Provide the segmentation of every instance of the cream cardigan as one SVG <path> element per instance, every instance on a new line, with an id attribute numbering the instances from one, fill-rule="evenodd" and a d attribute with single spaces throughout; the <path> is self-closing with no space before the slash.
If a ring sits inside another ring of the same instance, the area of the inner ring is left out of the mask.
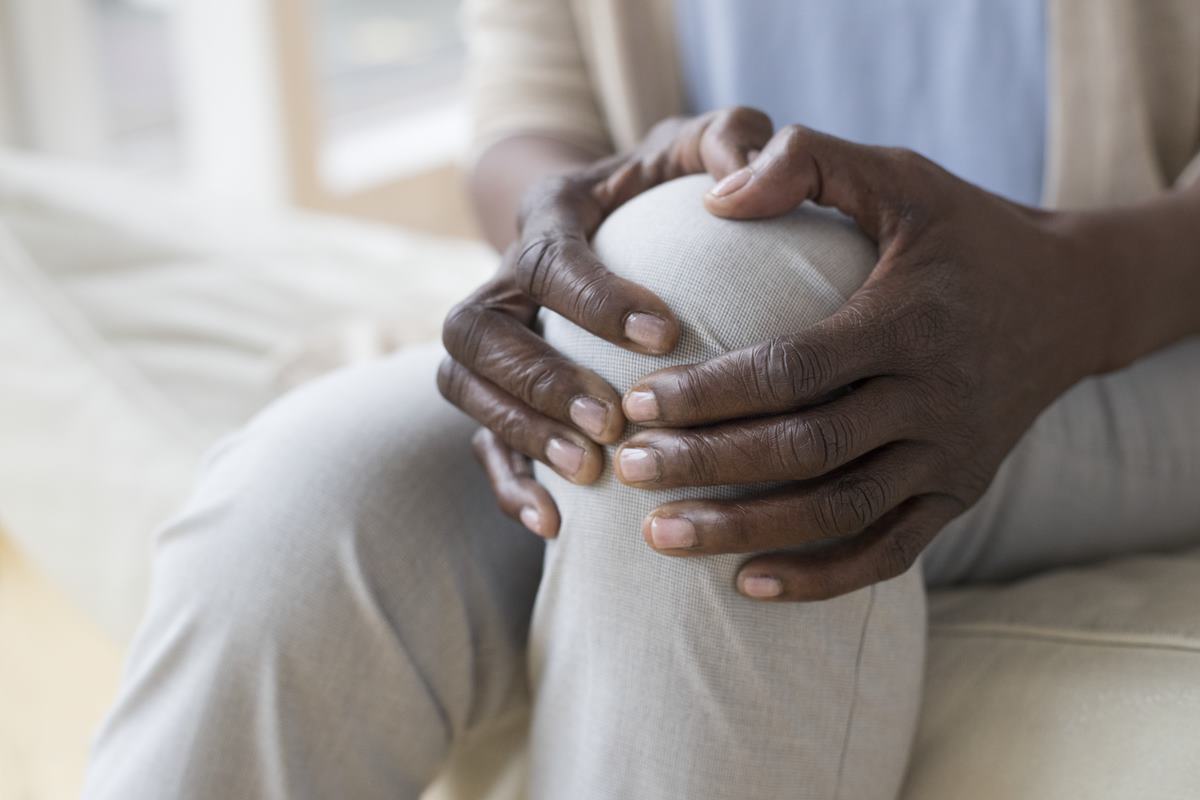
<path id="1" fill-rule="evenodd" d="M 1200 0 L 1048 0 L 1049 102 L 1044 203 L 1052 207 L 1083 207 L 1135 202 L 1200 176 Z M 683 112 L 682 83 L 677 60 L 672 0 L 467 0 L 465 16 L 470 53 L 469 84 L 474 117 L 474 153 L 510 135 L 534 132 L 554 135 L 602 153 L 632 147 L 657 120 Z"/>

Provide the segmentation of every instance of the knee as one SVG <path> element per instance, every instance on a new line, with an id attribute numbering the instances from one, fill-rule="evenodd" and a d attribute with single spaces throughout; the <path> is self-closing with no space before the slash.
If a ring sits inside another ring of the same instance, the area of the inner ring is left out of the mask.
<path id="1" fill-rule="evenodd" d="M 808 326 L 833 313 L 863 282 L 877 259 L 876 247 L 853 223 L 840 215 L 808 206 L 781 218 L 751 221 L 726 220 L 711 215 L 702 205 L 703 195 L 712 184 L 708 176 L 694 176 L 670 182 L 636 198 L 617 210 L 601 227 L 594 238 L 594 247 L 602 262 L 612 271 L 651 289 L 669 305 L 680 320 L 684 332 L 674 358 L 681 362 L 693 362 Z M 547 324 L 547 338 L 566 336 L 559 326 Z M 670 365 L 656 359 L 654 369 Z"/>

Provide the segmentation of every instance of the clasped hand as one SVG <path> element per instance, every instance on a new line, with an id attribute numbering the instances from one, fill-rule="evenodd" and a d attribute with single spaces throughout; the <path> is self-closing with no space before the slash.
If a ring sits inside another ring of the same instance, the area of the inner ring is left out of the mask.
<path id="1" fill-rule="evenodd" d="M 544 181 L 526 198 L 518 237 L 494 278 L 451 312 L 443 328 L 448 357 L 438 376 L 443 395 L 484 425 L 474 443 L 503 510 L 545 537 L 557 534 L 559 515 L 549 494 L 533 479 L 529 459 L 541 460 L 572 481 L 589 484 L 603 470 L 603 445 L 617 442 L 629 420 L 645 427 L 617 450 L 615 472 L 624 483 L 643 488 L 774 482 L 782 487 L 737 501 L 691 500 L 660 505 L 642 524 L 647 544 L 667 556 L 753 553 L 738 573 L 738 591 L 759 600 L 816 600 L 836 596 L 906 572 L 940 529 L 980 498 L 1005 456 L 1041 411 L 1076 380 L 1108 367 L 1104 337 L 1108 295 L 1085 275 L 1088 254 L 1060 216 L 1014 204 L 967 183 L 910 151 L 858 145 L 794 125 L 775 132 L 761 112 L 739 108 L 659 125 L 636 152 L 602 161 L 584 172 Z M 554 310 L 594 334 L 633 351 L 662 354 L 673 349 L 680 329 L 669 308 L 649 291 L 607 272 L 587 243 L 604 218 L 627 199 L 666 180 L 706 171 L 719 181 L 704 201 L 710 213 L 737 220 L 783 215 L 807 200 L 842 211 L 878 244 L 878 263 L 863 286 L 833 315 L 820 323 L 699 364 L 661 370 L 645 377 L 621 398 L 598 376 L 556 353 L 530 328 L 540 305 Z"/>

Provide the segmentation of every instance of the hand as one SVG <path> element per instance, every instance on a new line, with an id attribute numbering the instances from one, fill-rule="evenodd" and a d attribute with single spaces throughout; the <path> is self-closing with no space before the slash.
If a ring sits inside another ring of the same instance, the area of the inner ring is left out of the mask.
<path id="1" fill-rule="evenodd" d="M 588 241 L 605 217 L 623 202 L 658 184 L 686 174 L 708 171 L 719 179 L 745 166 L 771 136 L 771 122 L 760 112 L 732 109 L 695 118 L 662 122 L 635 153 L 607 159 L 579 172 L 537 183 L 523 201 L 518 242 L 508 249 L 494 278 L 453 309 L 444 323 L 443 338 L 449 357 L 439 369 L 439 387 L 446 398 L 485 426 L 474 439 L 474 449 L 487 473 L 502 510 L 542 536 L 553 537 L 559 528 L 559 514 L 547 491 L 534 480 L 528 459 L 542 460 L 567 479 L 584 484 L 594 482 L 603 468 L 602 444 L 615 442 L 626 426 L 618 394 L 600 377 L 557 354 L 531 328 L 540 305 L 552 309 L 594 334 L 627 349 L 648 353 L 670 353 L 677 341 L 680 328 L 669 308 L 650 291 L 609 273 L 592 252 Z"/>
<path id="2" fill-rule="evenodd" d="M 646 488 L 784 481 L 785 487 L 737 501 L 686 501 L 664 504 L 646 518 L 643 532 L 648 544 L 669 556 L 756 552 L 739 570 L 738 589 L 749 597 L 768 600 L 813 600 L 834 597 L 904 573 L 941 528 L 980 498 L 1002 460 L 1042 409 L 1078 379 L 1108 367 L 1105 334 L 1114 318 L 1114 290 L 1061 216 L 1029 209 L 987 193 L 908 151 L 861 146 L 798 127 L 782 129 L 748 167 L 724 179 L 704 200 L 710 212 L 736 220 L 781 215 L 807 200 L 842 210 L 879 244 L 879 261 L 863 287 L 834 315 L 817 325 L 701 363 L 654 372 L 623 397 L 628 420 L 657 427 L 634 435 L 617 453 L 617 475 L 626 484 Z M 805 552 L 771 552 L 801 546 Z"/>

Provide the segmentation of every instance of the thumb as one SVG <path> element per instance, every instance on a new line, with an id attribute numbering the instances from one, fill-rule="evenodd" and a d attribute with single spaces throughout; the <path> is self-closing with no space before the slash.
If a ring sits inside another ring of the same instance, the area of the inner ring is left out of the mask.
<path id="1" fill-rule="evenodd" d="M 769 117 L 761 111 L 746 107 L 734 107 L 707 113 L 684 121 L 671 119 L 659 123 L 623 165 L 597 185 L 593 194 L 604 209 L 609 212 L 637 195 L 659 184 L 687 175 L 708 172 L 718 180 L 745 166 L 753 155 L 761 150 L 772 137 L 773 127 Z"/>
<path id="2" fill-rule="evenodd" d="M 707 209 L 716 216 L 733 219 L 754 219 L 784 215 L 807 201 L 834 208 L 854 219 L 865 232 L 877 241 L 886 236 L 890 227 L 891 209 L 897 207 L 902 183 L 893 150 L 857 144 L 799 126 L 789 126 L 780 130 L 750 164 L 719 182 L 704 199 Z"/>

